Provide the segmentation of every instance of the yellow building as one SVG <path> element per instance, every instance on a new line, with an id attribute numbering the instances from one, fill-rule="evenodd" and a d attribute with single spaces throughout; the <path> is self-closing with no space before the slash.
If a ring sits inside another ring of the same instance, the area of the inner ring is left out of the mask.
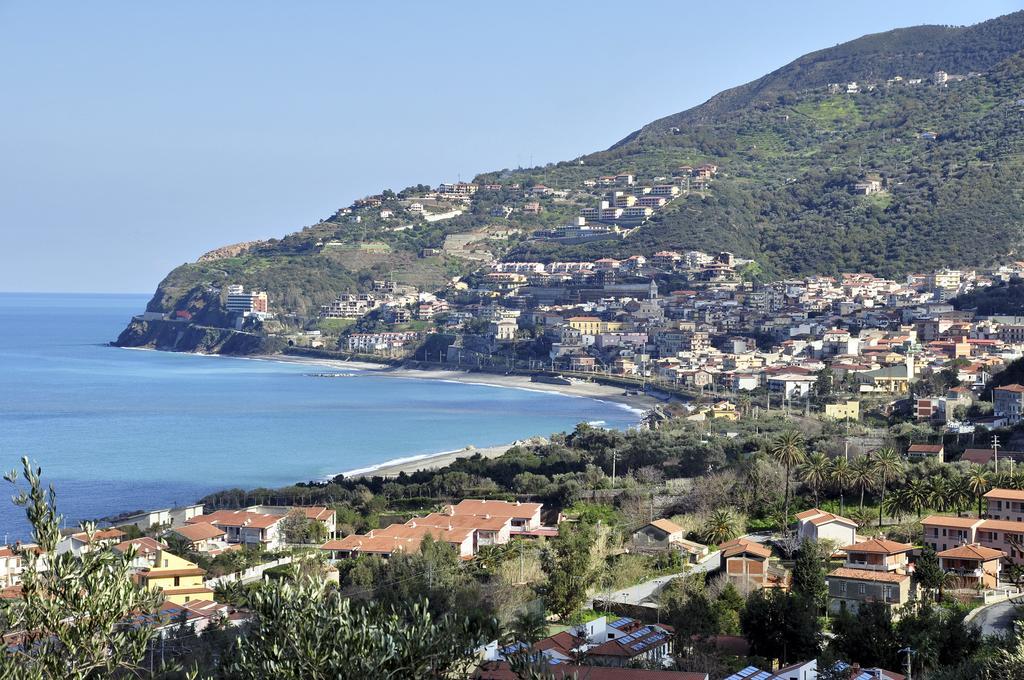
<path id="1" fill-rule="evenodd" d="M 602 323 L 601 318 L 589 316 L 579 316 L 575 317 L 571 317 L 567 320 L 569 326 L 585 335 L 598 335 L 601 331 Z"/>
<path id="2" fill-rule="evenodd" d="M 832 418 L 838 420 L 859 420 L 859 401 L 849 400 L 844 403 L 838 404 L 829 404 L 825 406 L 825 417 Z"/>
<path id="3" fill-rule="evenodd" d="M 204 585 L 203 577 L 206 571 L 196 565 L 165 550 L 161 550 L 157 554 L 153 567 L 145 568 L 136 574 L 137 581 L 141 586 L 159 589 L 167 600 L 180 605 L 193 600 L 213 600 L 213 591 Z"/>

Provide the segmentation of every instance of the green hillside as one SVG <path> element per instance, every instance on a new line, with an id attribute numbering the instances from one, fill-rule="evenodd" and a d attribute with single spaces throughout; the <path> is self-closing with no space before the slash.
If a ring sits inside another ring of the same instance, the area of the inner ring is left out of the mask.
<path id="1" fill-rule="evenodd" d="M 755 259 L 770 276 L 861 270 L 889 276 L 944 266 L 984 265 L 1019 251 L 1024 210 L 1024 11 L 969 27 L 919 27 L 886 32 L 809 54 L 750 84 L 725 91 L 698 107 L 648 124 L 605 151 L 540 168 L 488 172 L 475 178 L 478 183 L 502 183 L 502 190 L 480 191 L 469 206 L 454 202 L 427 206 L 429 211 L 463 210 L 458 216 L 429 222 L 409 205 L 429 187 L 384 192 L 372 209 L 344 210 L 294 234 L 250 247 L 232 257 L 182 265 L 165 278 L 150 304 L 150 311 L 189 310 L 203 314 L 213 290 L 229 282 L 267 290 L 276 306 L 302 320 L 340 292 L 366 289 L 374 279 L 389 278 L 431 289 L 475 268 L 486 255 L 547 260 L 650 254 L 660 248 L 726 250 Z M 598 190 L 584 190 L 584 180 L 630 171 L 646 183 L 673 176 L 681 165 L 716 164 L 720 172 L 708 189 L 679 198 L 624 240 L 567 246 L 529 240 L 530 232 L 570 221 L 583 206 L 595 206 Z M 525 187 L 540 183 L 567 193 L 539 199 L 508 188 L 517 181 Z M 851 185 L 866 178 L 878 179 L 883 192 L 856 196 Z M 937 69 L 962 77 L 938 86 L 930 80 Z M 527 214 L 522 207 L 538 199 L 541 213 Z M 845 83 L 860 82 L 863 91 L 847 95 Z M 469 235 L 454 249 L 451 234 Z M 842 83 L 839 93 L 828 90 L 828 83 Z"/>

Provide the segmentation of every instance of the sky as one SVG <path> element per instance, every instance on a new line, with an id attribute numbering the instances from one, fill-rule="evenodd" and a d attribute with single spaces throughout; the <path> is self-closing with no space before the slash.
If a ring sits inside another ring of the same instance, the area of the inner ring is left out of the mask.
<path id="1" fill-rule="evenodd" d="M 682 3 L 543 2 L 528 0 L 502 3 L 189 1 L 84 3 L 0 0 L 0 291 L 97 292 L 150 292 L 169 270 L 223 244 L 283 235 L 324 218 L 360 196 L 416 184 L 470 179 L 477 172 L 564 160 L 607 147 L 649 121 L 694 106 L 723 89 L 752 80 L 806 53 L 875 32 L 925 23 L 963 26 L 1023 8 L 1024 2 L 928 0 L 865 5 L 814 1 Z"/>

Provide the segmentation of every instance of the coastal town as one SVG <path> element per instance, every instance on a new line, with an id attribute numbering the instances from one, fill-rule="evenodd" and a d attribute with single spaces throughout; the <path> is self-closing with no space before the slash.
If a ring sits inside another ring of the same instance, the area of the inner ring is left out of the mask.
<path id="1" fill-rule="evenodd" d="M 166 603 L 214 620 L 245 621 L 249 613 L 216 593 L 226 575 L 211 575 L 186 558 L 254 551 L 263 557 L 232 577 L 242 584 L 302 572 L 351 593 L 405 563 L 434 568 L 439 544 L 474 587 L 529 585 L 532 596 L 497 614 L 511 629 L 474 648 L 465 671 L 475 678 L 514 679 L 528 667 L 543 666 L 559 677 L 718 679 L 886 678 L 896 680 L 952 662 L 939 655 L 925 664 L 905 649 L 865 649 L 854 642 L 860 629 L 881 617 L 880 635 L 905 635 L 916 626 L 939 625 L 955 636 L 1008 635 L 1024 582 L 1024 483 L 1013 467 L 1024 460 L 1021 414 L 1024 407 L 1024 316 L 978 309 L 973 300 L 1024 279 L 1024 261 L 1009 261 L 987 269 L 935 269 L 892 280 L 862 272 L 775 279 L 763 276 L 756 262 L 725 252 L 666 250 L 578 261 L 501 259 L 461 241 L 474 269 L 431 291 L 383 278 L 338 294 L 300 329 L 283 329 L 286 358 L 325 368 L 311 377 L 352 377 L 339 368 L 379 366 L 377 374 L 481 380 L 566 391 L 592 386 L 645 410 L 637 431 L 606 444 L 590 427 L 505 447 L 457 452 L 310 484 L 311 494 L 330 499 L 337 488 L 376 499 L 349 522 L 337 522 L 335 511 L 352 516 L 356 503 L 240 507 L 222 496 L 211 499 L 218 508 L 176 524 L 163 515 L 131 524 L 149 536 L 133 540 L 156 556 L 185 540 L 190 552 L 169 562 L 195 576 L 182 590 L 165 587 Z M 574 223 L 533 231 L 533 241 L 629 243 L 630 230 L 679 195 L 712 190 L 718 166 L 701 165 L 643 184 L 630 172 L 585 182 L 581 190 L 600 203 L 580 209 Z M 548 188 L 458 182 L 409 198 L 369 197 L 340 212 L 353 224 L 435 209 L 443 221 L 488 193 L 518 192 L 524 202 L 493 212 L 499 218 L 519 209 L 539 214 L 545 201 L 569 198 Z M 220 293 L 224 311 L 238 329 L 257 328 L 281 313 L 267 293 L 233 284 Z M 566 468 L 573 474 L 535 473 L 568 448 L 586 461 Z M 574 551 L 593 563 L 578 574 L 591 585 L 560 586 Z M 290 516 L 311 522 L 303 543 L 294 544 L 280 528 Z M 848 187 L 851 194 L 869 196 L 887 190 L 879 180 L 868 177 Z M 805 631 L 783 630 L 774 616 L 804 617 Z M 140 583 L 161 584 L 151 565 L 140 567 Z M 724 484 L 727 489 L 708 499 L 704 484 Z M 537 468 L 519 462 L 526 453 L 544 462 Z"/>
<path id="2" fill-rule="evenodd" d="M 983 6 L 802 7 L 646 6 L 626 60 L 600 39 L 618 34 L 619 14 L 564 2 L 535 7 L 317 6 L 294 11 L 226 5 L 131 12 L 13 7 L 4 45 L 19 66 L 12 88 L 11 194 L 4 213 L 18 229 L 2 271 L 16 292 L 0 292 L 0 446 L 9 454 L 0 561 L 0 679 L 32 680 L 1012 680 L 1024 675 L 1024 10 L 991 18 Z M 828 46 L 793 59 L 793 49 L 813 43 Z M 736 73 L 765 75 L 736 86 Z"/>

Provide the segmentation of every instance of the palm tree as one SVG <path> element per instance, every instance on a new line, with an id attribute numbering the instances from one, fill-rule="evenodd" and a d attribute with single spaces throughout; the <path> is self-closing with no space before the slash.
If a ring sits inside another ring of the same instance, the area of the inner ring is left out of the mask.
<path id="1" fill-rule="evenodd" d="M 814 494 L 815 506 L 819 506 L 819 493 L 820 489 L 830 478 L 830 466 L 828 458 L 822 452 L 814 452 L 808 456 L 805 462 L 801 465 L 800 470 L 802 481 L 809 486 L 810 486 Z"/>
<path id="2" fill-rule="evenodd" d="M 989 475 L 987 470 L 981 466 L 973 464 L 966 474 L 967 483 L 971 493 L 977 497 L 978 505 L 978 516 L 980 519 L 982 512 L 982 502 L 984 494 L 991 488 Z"/>
<path id="3" fill-rule="evenodd" d="M 949 481 L 948 494 L 949 503 L 956 511 L 958 517 L 962 516 L 962 513 L 965 508 L 969 508 L 973 495 L 967 475 L 961 474 Z"/>
<path id="4" fill-rule="evenodd" d="M 548 626 L 544 611 L 534 608 L 530 608 L 517 614 L 511 623 L 509 631 L 516 641 L 532 645 L 548 635 Z"/>
<path id="5" fill-rule="evenodd" d="M 887 498 L 884 504 L 884 509 L 890 516 L 895 517 L 900 520 L 907 514 L 914 510 L 909 493 L 906 488 L 896 490 Z"/>
<path id="6" fill-rule="evenodd" d="M 845 489 L 849 487 L 853 481 L 853 475 L 851 467 L 846 457 L 837 457 L 831 461 L 830 476 L 830 483 L 840 492 L 841 508 L 841 513 L 845 513 Z"/>
<path id="7" fill-rule="evenodd" d="M 709 544 L 721 544 L 738 536 L 742 530 L 739 519 L 731 509 L 725 508 L 720 508 L 713 511 L 702 528 L 701 535 Z"/>
<path id="8" fill-rule="evenodd" d="M 927 496 L 927 504 L 931 507 L 943 512 L 948 510 L 951 506 L 950 492 L 949 485 L 945 479 L 941 477 L 931 477 L 925 484 Z"/>
<path id="9" fill-rule="evenodd" d="M 882 527 L 883 513 L 882 506 L 885 500 L 887 482 L 898 474 L 903 470 L 904 466 L 903 460 L 893 448 L 888 447 L 876 451 L 873 460 L 873 466 L 881 481 L 881 503 L 879 507 L 879 527 Z"/>
<path id="10" fill-rule="evenodd" d="M 876 471 L 870 456 L 866 455 L 854 460 L 850 467 L 852 475 L 853 484 L 860 488 L 860 499 L 859 508 L 863 512 L 864 504 L 864 498 L 866 489 L 874 486 L 877 478 Z"/>
<path id="11" fill-rule="evenodd" d="M 790 482 L 792 468 L 801 464 L 805 458 L 803 447 L 804 442 L 802 434 L 796 430 L 790 430 L 779 435 L 769 448 L 769 454 L 785 468 L 785 492 L 783 526 L 784 531 L 788 528 L 789 520 Z"/>
<path id="12" fill-rule="evenodd" d="M 919 479 L 914 479 L 904 488 L 903 492 L 906 496 L 909 509 L 916 512 L 919 521 L 921 519 L 922 511 L 927 505 L 929 498 L 929 488 L 923 480 Z"/>

